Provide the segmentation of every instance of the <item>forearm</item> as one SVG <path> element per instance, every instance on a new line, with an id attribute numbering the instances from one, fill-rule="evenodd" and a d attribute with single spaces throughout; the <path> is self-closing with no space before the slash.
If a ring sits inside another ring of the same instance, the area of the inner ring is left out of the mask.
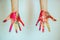
<path id="1" fill-rule="evenodd" d="M 12 12 L 17 11 L 18 11 L 19 7 L 18 8 L 19 2 L 19 0 L 11 0 L 11 8 Z"/>
<path id="2" fill-rule="evenodd" d="M 46 10 L 47 12 L 47 1 L 49 0 L 40 0 L 40 9 L 42 10 Z"/>

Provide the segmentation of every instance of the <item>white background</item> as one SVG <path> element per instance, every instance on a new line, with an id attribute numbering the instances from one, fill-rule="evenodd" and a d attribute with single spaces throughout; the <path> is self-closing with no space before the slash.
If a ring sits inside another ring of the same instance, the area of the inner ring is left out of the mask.
<path id="1" fill-rule="evenodd" d="M 42 32 L 38 30 L 39 25 L 36 27 L 35 25 L 37 20 L 39 16 L 40 11 L 40 7 L 39 0 L 19 0 L 19 11 L 21 19 L 24 21 L 25 25 L 24 28 L 21 24 L 22 30 L 23 31 L 19 31 L 18 29 L 18 33 L 15 33 L 15 31 L 14 27 L 13 27 L 11 32 L 8 32 L 11 20 L 10 22 L 10 20 L 5 23 L 3 23 L 3 20 L 10 14 L 11 10 L 11 4 L 10 0 L 0 0 L 0 40 L 60 40 L 60 0 L 48 0 L 48 10 L 51 15 L 58 20 L 55 22 L 50 19 L 49 18 L 50 29 L 51 27 L 51 32 L 48 32 L 46 25 L 45 27 L 45 31 L 43 34 Z"/>

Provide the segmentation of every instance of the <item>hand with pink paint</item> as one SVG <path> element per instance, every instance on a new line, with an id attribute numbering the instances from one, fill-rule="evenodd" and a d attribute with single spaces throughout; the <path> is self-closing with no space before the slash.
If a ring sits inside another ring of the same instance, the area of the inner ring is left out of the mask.
<path id="1" fill-rule="evenodd" d="M 40 7 L 41 9 L 38 20 L 37 19 L 36 25 L 36 27 L 39 22 L 40 22 L 39 30 L 43 30 L 41 31 L 44 32 L 44 25 L 45 23 L 47 27 L 49 32 L 50 32 L 50 27 L 48 21 L 49 17 L 50 18 L 54 21 L 56 21 L 56 19 L 51 16 L 47 10 L 47 0 L 40 0 Z"/>
<path id="2" fill-rule="evenodd" d="M 19 27 L 20 32 L 21 30 L 21 28 L 19 24 L 20 22 L 24 27 L 24 24 L 21 19 L 18 12 L 18 0 L 11 0 L 12 10 L 12 12 L 10 14 L 3 22 L 5 22 L 9 20 L 11 20 L 11 24 L 9 30 L 9 32 L 11 32 L 13 24 L 17 24 Z M 17 34 L 17 30 L 16 28 L 16 32 Z M 16 26 L 15 25 L 15 27 L 16 27 Z"/>
<path id="3" fill-rule="evenodd" d="M 44 32 L 44 24 L 46 24 L 49 32 L 50 32 L 50 27 L 49 26 L 48 19 L 50 18 L 54 21 L 56 21 L 56 19 L 52 17 L 49 13 L 49 12 L 42 10 L 41 9 L 40 14 L 38 20 L 36 24 L 36 27 L 39 22 L 40 22 L 39 30 L 41 30 L 42 27 L 42 32 Z"/>
<path id="4" fill-rule="evenodd" d="M 17 22 L 18 25 L 21 32 L 21 27 L 19 25 L 20 21 L 21 23 L 24 27 L 24 24 L 21 19 L 19 15 L 17 17 L 16 14 L 18 12 L 13 12 L 2 22 L 5 22 L 9 20 L 10 18 L 11 22 L 11 23 L 9 31 L 10 32 L 14 23 Z M 17 30 L 16 29 L 16 31 L 17 31 Z"/>

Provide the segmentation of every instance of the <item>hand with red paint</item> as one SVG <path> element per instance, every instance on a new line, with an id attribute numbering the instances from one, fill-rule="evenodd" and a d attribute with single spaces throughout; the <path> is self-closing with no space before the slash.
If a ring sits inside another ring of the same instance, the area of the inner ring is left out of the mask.
<path id="1" fill-rule="evenodd" d="M 13 24 L 14 26 L 17 34 L 17 24 L 19 29 L 21 32 L 21 28 L 19 24 L 20 22 L 24 27 L 24 24 L 21 19 L 19 15 L 19 11 L 18 13 L 19 9 L 19 0 L 11 0 L 11 7 L 12 11 L 11 9 L 12 12 L 10 14 L 3 22 L 5 22 L 9 20 L 11 20 L 11 24 L 9 30 L 10 33 L 12 29 Z"/>
<path id="2" fill-rule="evenodd" d="M 9 20 L 11 20 L 11 24 L 9 29 L 9 33 L 12 29 L 12 27 L 15 22 L 17 22 L 18 25 L 21 32 L 21 27 L 19 25 L 20 22 L 24 27 L 24 24 L 21 19 L 19 15 L 19 13 L 17 17 L 17 12 L 13 12 L 2 22 L 5 22 Z M 17 33 L 17 28 L 16 31 Z"/>
<path id="3" fill-rule="evenodd" d="M 41 9 L 39 17 L 36 24 L 36 27 L 39 22 L 40 22 L 39 30 L 43 29 L 42 30 L 43 33 L 44 31 L 44 24 L 46 24 L 49 32 L 50 32 L 50 27 L 49 26 L 48 19 L 50 18 L 54 21 L 56 21 L 56 19 L 51 16 L 48 11 L 42 10 Z"/>
<path id="4" fill-rule="evenodd" d="M 47 27 L 49 32 L 50 32 L 50 27 L 48 21 L 49 17 L 50 18 L 54 21 L 56 21 L 56 19 L 51 16 L 47 10 L 49 9 L 47 9 L 48 1 L 49 0 L 40 0 L 40 11 L 41 9 L 38 20 L 37 19 L 36 27 L 39 22 L 40 22 L 39 30 L 43 30 L 41 31 L 44 32 L 44 25 L 45 23 Z"/>

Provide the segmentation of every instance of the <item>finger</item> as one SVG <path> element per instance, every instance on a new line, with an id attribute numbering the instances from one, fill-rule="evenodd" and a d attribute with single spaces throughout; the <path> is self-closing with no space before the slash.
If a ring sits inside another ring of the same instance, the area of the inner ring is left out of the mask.
<path id="1" fill-rule="evenodd" d="M 50 27 L 48 22 L 46 22 L 47 27 L 49 32 L 50 32 Z"/>
<path id="2" fill-rule="evenodd" d="M 56 19 L 51 16 L 48 16 L 54 21 L 56 21 Z"/>
<path id="3" fill-rule="evenodd" d="M 37 20 L 36 25 L 37 27 L 37 25 L 41 19 L 40 19 L 42 15 L 43 10 L 41 10 L 39 16 L 38 20 Z"/>
<path id="4" fill-rule="evenodd" d="M 10 17 L 9 15 L 7 18 L 3 20 L 3 22 L 7 22 L 8 19 L 9 21 Z"/>
<path id="5" fill-rule="evenodd" d="M 40 22 L 39 30 L 41 30 L 41 24 Z"/>
<path id="6" fill-rule="evenodd" d="M 3 19 L 3 22 L 7 22 L 6 18 L 4 21 Z"/>
<path id="7" fill-rule="evenodd" d="M 17 33 L 18 27 L 17 22 L 15 22 L 14 25 L 16 33 Z"/>
<path id="8" fill-rule="evenodd" d="M 9 32 L 11 32 L 13 24 L 15 23 L 13 22 L 15 21 L 11 20 L 11 24 L 9 30 Z"/>
<path id="9" fill-rule="evenodd" d="M 18 21 L 21 22 L 21 23 L 24 27 L 24 24 L 21 19 L 19 15 L 18 17 Z"/>
<path id="10" fill-rule="evenodd" d="M 16 33 L 18 33 L 17 29 L 16 28 Z"/>
<path id="11" fill-rule="evenodd" d="M 22 30 L 20 26 L 19 27 L 20 32 Z"/>
<path id="12" fill-rule="evenodd" d="M 42 32 L 44 32 L 44 26 L 42 26 Z"/>
<path id="13" fill-rule="evenodd" d="M 36 21 L 36 27 L 37 25 L 38 24 L 40 20 L 38 19 L 37 23 Z"/>
<path id="14" fill-rule="evenodd" d="M 42 28 L 42 32 L 44 32 L 44 24 L 42 22 L 41 26 Z"/>
<path id="15" fill-rule="evenodd" d="M 13 24 L 11 24 L 9 30 L 9 32 L 11 32 Z"/>
<path id="16" fill-rule="evenodd" d="M 18 21 L 18 25 L 20 32 L 21 30 L 21 28 Z"/>

